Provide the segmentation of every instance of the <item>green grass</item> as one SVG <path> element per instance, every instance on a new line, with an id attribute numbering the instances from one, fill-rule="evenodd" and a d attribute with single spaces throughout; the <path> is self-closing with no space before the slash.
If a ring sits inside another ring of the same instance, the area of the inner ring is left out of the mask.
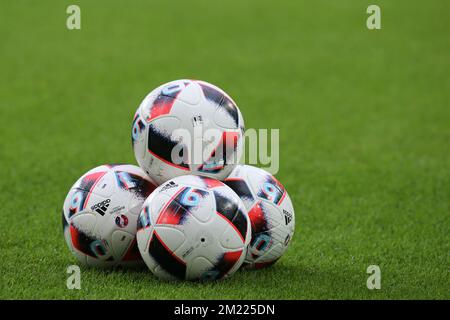
<path id="1" fill-rule="evenodd" d="M 225 1 L 191 1 L 2 1 L 0 5 L 0 225 L 0 298 L 130 299 L 285 298 L 378 299 L 449 298 L 450 235 L 450 82 L 449 1 Z M 283 258 L 272 268 L 256 272 L 241 271 L 229 280 L 210 284 L 160 282 L 147 271 L 82 269 L 82 290 L 66 289 L 66 267 L 77 262 L 67 249 L 62 234 L 60 210 L 68 189 L 81 174 L 99 164 L 114 162 L 136 163 L 130 145 L 130 124 L 134 111 L 146 93 L 161 83 L 178 78 L 204 79 L 222 87 L 234 97 L 242 111 L 248 128 L 280 128 L 281 165 L 278 177 L 290 193 L 296 211 L 297 227 L 291 246 Z M 382 7 L 382 31 L 368 31 L 365 25 L 367 5 L 377 3 Z M 65 28 L 66 7 L 74 2 L 81 6 L 82 30 L 70 31 Z M 382 274 L 381 290 L 366 289 L 366 267 L 372 264 L 380 265 Z"/>

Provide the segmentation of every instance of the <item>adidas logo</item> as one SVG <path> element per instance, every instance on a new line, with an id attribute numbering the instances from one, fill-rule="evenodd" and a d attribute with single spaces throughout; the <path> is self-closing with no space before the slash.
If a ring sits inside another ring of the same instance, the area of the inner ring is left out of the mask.
<path id="1" fill-rule="evenodd" d="M 171 188 L 176 187 L 179 185 L 175 183 L 176 182 L 171 181 L 169 182 L 165 185 L 162 187 L 161 191 L 163 191 Z"/>
<path id="2" fill-rule="evenodd" d="M 285 216 L 285 224 L 288 225 L 292 220 L 292 214 L 287 211 L 283 209 L 283 212 Z"/>
<path id="3" fill-rule="evenodd" d="M 91 209 L 92 211 L 96 211 L 98 213 L 103 216 L 106 212 L 108 207 L 109 207 L 111 199 L 107 199 L 103 201 L 92 206 Z"/>

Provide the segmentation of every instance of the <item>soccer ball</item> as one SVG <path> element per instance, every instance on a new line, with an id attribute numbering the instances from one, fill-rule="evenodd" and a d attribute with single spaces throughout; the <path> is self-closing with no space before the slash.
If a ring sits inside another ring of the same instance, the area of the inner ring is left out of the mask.
<path id="1" fill-rule="evenodd" d="M 178 177 L 168 181 L 156 189 L 145 202 L 138 220 L 137 233 L 138 247 L 145 262 L 149 268 L 157 277 L 167 280 L 215 280 L 231 276 L 242 264 L 246 255 L 246 250 L 251 237 L 250 224 L 246 210 L 236 193 L 220 181 L 207 177 L 188 175 Z"/>
<path id="2" fill-rule="evenodd" d="M 94 168 L 82 176 L 71 188 L 65 200 L 62 213 L 63 229 L 66 242 L 69 248 L 82 264 L 92 266 L 136 265 L 142 262 L 136 242 L 136 231 L 137 219 L 145 199 L 156 188 L 148 179 L 142 169 L 133 165 L 112 165 L 108 164 Z"/>
<path id="3" fill-rule="evenodd" d="M 133 119 L 132 130 L 132 144 L 135 156 L 139 164 L 156 183 L 160 184 L 172 178 L 182 175 L 194 174 L 206 176 L 221 180 L 228 176 L 241 157 L 243 148 L 244 121 L 240 111 L 235 102 L 223 91 L 217 87 L 206 82 L 194 80 L 176 80 L 163 85 L 155 89 L 147 95 L 138 108 Z"/>
<path id="4" fill-rule="evenodd" d="M 252 228 L 252 235 L 245 263 L 248 268 L 262 268 L 273 264 L 281 257 L 287 248 L 294 233 L 295 221 L 295 215 L 291 200 L 287 192 L 281 183 L 273 176 L 264 170 L 248 165 L 238 165 L 230 175 L 224 182 L 237 193 L 242 200 L 248 212 Z"/>

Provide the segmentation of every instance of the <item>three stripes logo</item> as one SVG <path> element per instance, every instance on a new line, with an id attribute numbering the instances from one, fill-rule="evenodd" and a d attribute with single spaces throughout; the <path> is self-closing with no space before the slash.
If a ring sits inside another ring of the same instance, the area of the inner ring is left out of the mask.
<path id="1" fill-rule="evenodd" d="M 172 181 L 169 181 L 166 185 L 161 188 L 160 192 L 164 191 L 171 188 L 176 187 L 179 185 Z"/>
<path id="2" fill-rule="evenodd" d="M 103 201 L 92 206 L 91 209 L 92 211 L 96 211 L 98 213 L 103 216 L 106 212 L 108 207 L 109 207 L 111 199 L 107 199 Z"/>
<path id="3" fill-rule="evenodd" d="M 285 216 L 285 224 L 288 225 L 292 220 L 292 214 L 287 211 L 283 209 L 283 212 Z"/>

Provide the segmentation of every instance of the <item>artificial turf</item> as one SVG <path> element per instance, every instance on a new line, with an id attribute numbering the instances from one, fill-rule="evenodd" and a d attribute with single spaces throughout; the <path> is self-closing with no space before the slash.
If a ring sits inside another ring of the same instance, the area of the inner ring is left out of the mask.
<path id="1" fill-rule="evenodd" d="M 217 299 L 222 298 L 283 299 L 374 299 L 449 298 L 450 235 L 450 82 L 449 1 L 237 1 L 174 1 L 0 1 L 0 8 L 0 224 L 0 298 L 128 299 Z M 63 238 L 60 211 L 67 192 L 76 179 L 91 168 L 104 163 L 135 163 L 130 142 L 130 130 L 133 113 L 146 93 L 162 83 L 179 78 L 203 79 L 222 87 L 236 100 L 244 116 L 247 128 L 280 128 L 280 169 L 277 176 L 289 192 L 296 211 L 296 232 L 289 249 L 277 264 L 267 270 L 238 272 L 230 279 L 215 283 L 168 283 L 157 280 L 148 270 L 101 270 L 82 268 L 80 290 L 68 290 L 66 267 L 77 262 L 67 248 Z M 382 30 L 366 29 L 366 7 L 377 3 L 382 9 Z M 66 7 L 77 3 L 81 9 L 82 30 L 66 30 Z M 381 290 L 368 290 L 366 269 L 371 263 L 381 267 Z"/>

